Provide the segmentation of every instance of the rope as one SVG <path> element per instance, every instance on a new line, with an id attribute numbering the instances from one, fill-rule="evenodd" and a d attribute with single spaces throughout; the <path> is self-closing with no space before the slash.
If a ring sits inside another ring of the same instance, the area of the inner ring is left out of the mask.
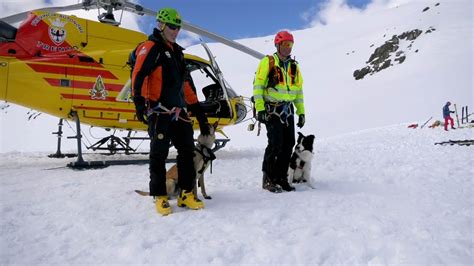
<path id="1" fill-rule="evenodd" d="M 181 110 L 185 110 L 186 112 L 186 109 L 179 107 L 174 107 L 171 109 L 169 109 L 159 103 L 156 107 L 149 109 L 147 115 L 149 118 L 154 112 L 158 115 L 163 114 L 171 115 L 171 120 L 174 121 L 178 121 L 178 119 L 179 119 L 185 122 L 192 123 L 193 123 L 191 119 L 187 119 L 180 116 Z M 161 109 L 162 111 L 159 110 Z"/>

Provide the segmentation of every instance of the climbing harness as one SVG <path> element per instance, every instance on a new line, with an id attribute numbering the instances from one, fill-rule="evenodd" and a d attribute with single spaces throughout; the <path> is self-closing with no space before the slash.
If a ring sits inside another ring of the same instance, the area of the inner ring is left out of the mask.
<path id="1" fill-rule="evenodd" d="M 171 121 L 178 121 L 178 119 L 179 119 L 185 122 L 192 123 L 192 120 L 188 118 L 183 118 L 180 114 L 183 109 L 186 113 L 186 108 L 176 107 L 169 109 L 159 103 L 158 104 L 158 105 L 153 108 L 149 108 L 147 115 L 149 117 L 153 114 L 158 114 L 156 115 L 165 114 L 171 115 Z"/>
<path id="2" fill-rule="evenodd" d="M 294 114 L 294 111 L 291 102 L 287 102 L 269 103 L 267 102 L 265 105 L 266 111 L 268 115 L 273 115 L 277 116 L 280 120 L 281 123 L 287 125 L 288 127 L 288 118 Z"/>

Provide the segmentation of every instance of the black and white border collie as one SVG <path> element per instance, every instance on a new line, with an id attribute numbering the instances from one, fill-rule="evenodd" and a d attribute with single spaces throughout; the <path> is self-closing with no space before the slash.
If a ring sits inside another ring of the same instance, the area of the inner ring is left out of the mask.
<path id="1" fill-rule="evenodd" d="M 311 172 L 311 162 L 314 155 L 313 150 L 313 145 L 315 137 L 314 135 L 310 135 L 306 136 L 299 132 L 298 131 L 298 136 L 297 143 L 295 147 L 294 151 L 290 160 L 290 165 L 288 171 L 288 180 L 289 184 L 296 183 L 306 183 L 309 187 L 314 188 L 313 183 L 312 185 L 310 176 Z"/>

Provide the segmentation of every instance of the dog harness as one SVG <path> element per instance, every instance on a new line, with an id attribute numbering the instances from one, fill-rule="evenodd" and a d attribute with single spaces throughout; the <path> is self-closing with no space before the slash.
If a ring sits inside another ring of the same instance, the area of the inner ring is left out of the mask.
<path id="1" fill-rule="evenodd" d="M 216 157 L 213 151 L 209 148 L 205 146 L 203 146 L 198 143 L 196 146 L 195 150 L 203 157 L 203 161 L 204 161 L 202 168 L 198 170 L 198 173 L 201 174 L 204 172 L 209 161 L 211 164 L 211 174 L 212 172 L 212 161 L 216 159 Z"/>

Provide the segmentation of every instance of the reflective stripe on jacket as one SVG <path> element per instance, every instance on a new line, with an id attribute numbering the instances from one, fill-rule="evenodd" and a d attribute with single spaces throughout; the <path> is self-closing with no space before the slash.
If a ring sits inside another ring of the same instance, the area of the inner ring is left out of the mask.
<path id="1" fill-rule="evenodd" d="M 265 110 L 265 102 L 291 102 L 296 106 L 296 115 L 305 114 L 304 105 L 304 99 L 302 87 L 303 85 L 303 81 L 299 66 L 295 60 L 289 60 L 285 63 L 280 61 L 280 60 L 276 53 L 273 54 L 274 62 L 274 75 L 276 78 L 276 83 L 273 87 L 269 87 L 269 80 L 273 77 L 269 77 L 270 69 L 270 61 L 267 56 L 262 59 L 258 67 L 254 81 L 253 92 L 255 102 L 256 112 Z M 296 67 L 291 68 L 291 64 L 295 64 Z"/>

